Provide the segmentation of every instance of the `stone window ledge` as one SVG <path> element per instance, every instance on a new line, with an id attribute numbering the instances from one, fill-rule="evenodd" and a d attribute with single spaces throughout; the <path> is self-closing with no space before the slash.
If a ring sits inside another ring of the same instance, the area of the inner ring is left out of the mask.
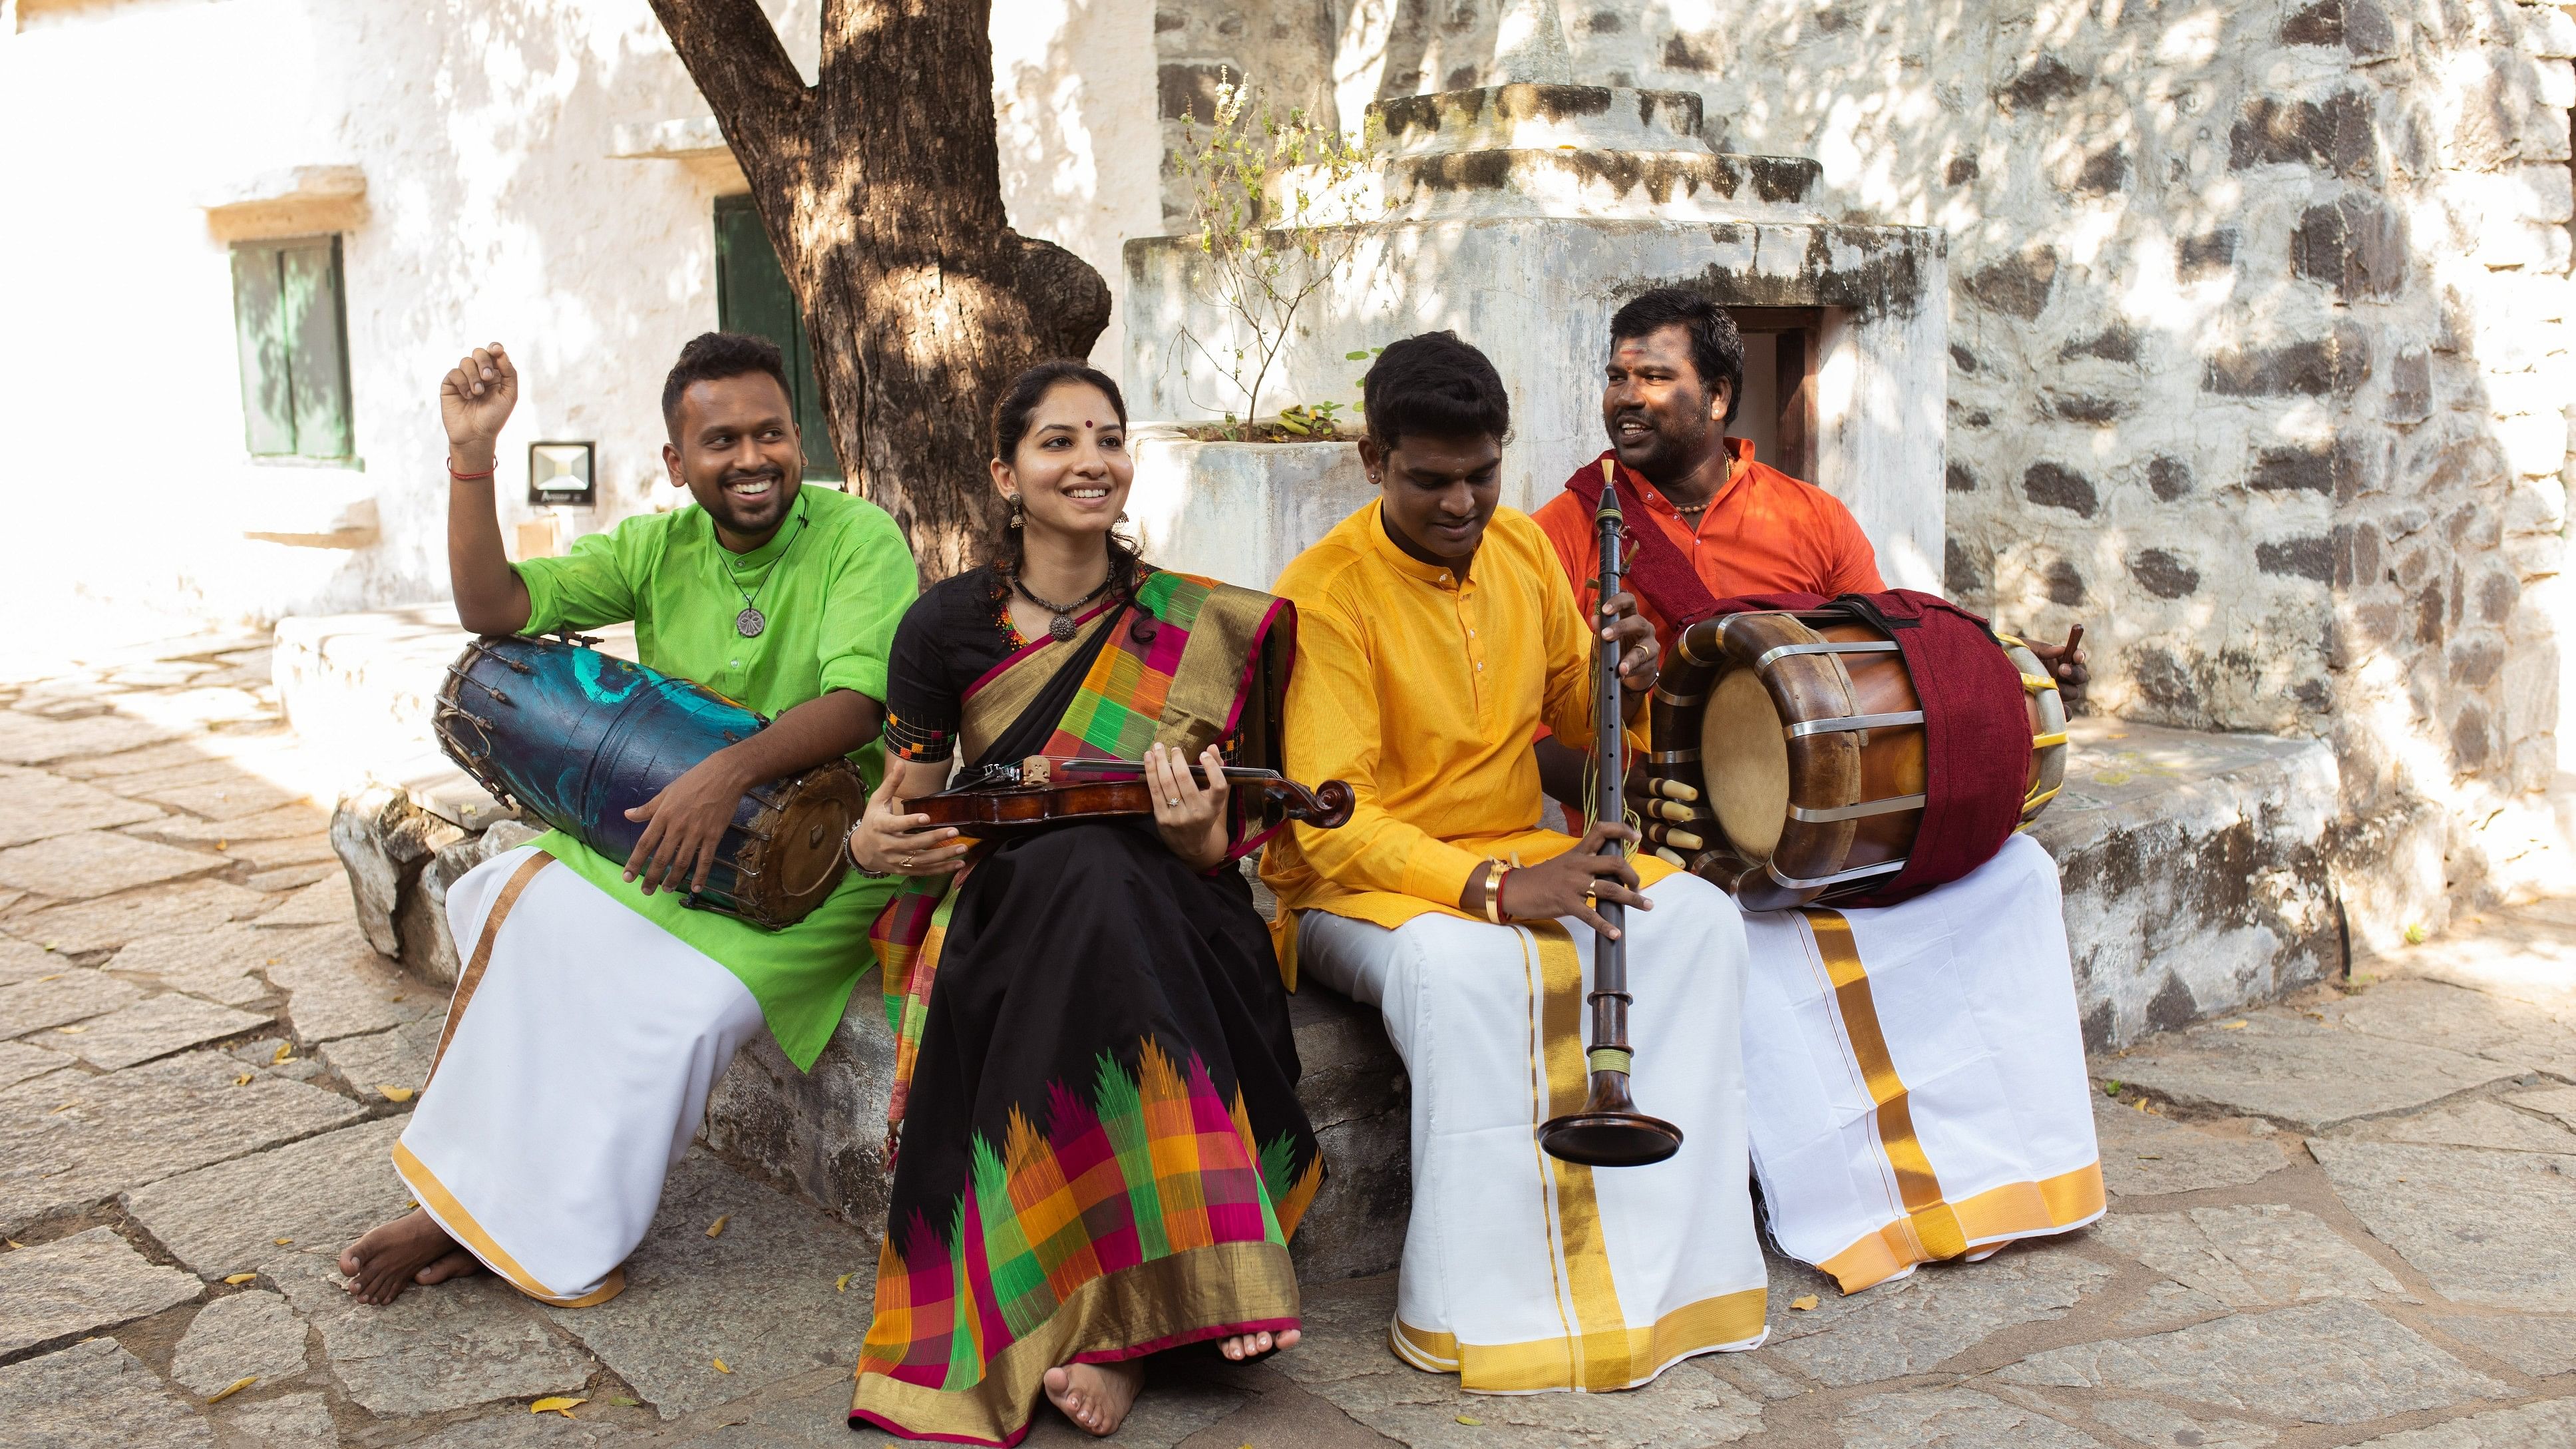
<path id="1" fill-rule="evenodd" d="M 352 231 L 362 225 L 367 218 L 366 177 L 356 165 L 305 165 L 268 172 L 221 186 L 201 196 L 198 203 L 206 212 L 209 229 L 218 240 L 233 242 Z"/>
<path id="2" fill-rule="evenodd" d="M 719 195 L 748 194 L 750 187 L 714 116 L 700 115 L 647 123 L 625 123 L 613 127 L 611 159 L 680 161 L 701 185 Z"/>

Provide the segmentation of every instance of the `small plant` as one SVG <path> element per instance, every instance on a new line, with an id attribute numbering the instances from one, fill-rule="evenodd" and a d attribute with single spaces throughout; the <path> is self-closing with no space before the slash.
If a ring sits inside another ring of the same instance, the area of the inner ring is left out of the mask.
<path id="1" fill-rule="evenodd" d="M 1254 115 L 1250 90 L 1229 74 L 1220 79 L 1211 124 L 1189 118 L 1173 161 L 1189 197 L 1194 242 L 1209 264 L 1215 296 L 1234 322 L 1235 341 L 1219 349 L 1186 331 L 1182 334 L 1242 393 L 1245 431 L 1257 435 L 1261 396 L 1278 366 L 1301 309 L 1347 265 L 1362 239 L 1361 224 L 1383 215 L 1383 204 L 1361 200 L 1378 122 L 1355 139 L 1294 109 L 1283 119 L 1266 111 Z M 1236 413 L 1227 412 L 1227 437 L 1234 437 Z M 1286 427 L 1291 435 L 1306 435 L 1306 427 Z"/>
<path id="2" fill-rule="evenodd" d="M 1340 435 L 1336 415 L 1344 409 L 1341 403 L 1326 401 L 1308 405 L 1293 405 L 1283 408 L 1279 416 L 1279 425 L 1296 436 L 1330 439 Z"/>

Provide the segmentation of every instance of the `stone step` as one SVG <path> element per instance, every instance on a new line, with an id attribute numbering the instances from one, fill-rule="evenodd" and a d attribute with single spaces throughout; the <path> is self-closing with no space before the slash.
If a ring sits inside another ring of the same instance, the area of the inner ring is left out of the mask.
<path id="1" fill-rule="evenodd" d="M 1568 148 L 1599 151 L 1708 153 L 1702 136 L 1703 100 L 1696 92 L 1524 83 L 1399 97 L 1370 103 L 1365 114 L 1377 123 L 1384 155 L 1401 157 L 1495 150 Z"/>
<path id="2" fill-rule="evenodd" d="M 431 729 L 432 711 L 448 670 L 473 636 L 458 625 L 452 603 L 434 603 L 361 613 L 283 618 L 275 628 L 271 673 L 287 720 L 305 740 L 340 758 L 353 775 L 406 792 L 419 807 L 469 832 L 514 816 L 443 755 Z M 633 624 L 618 624 L 597 630 L 598 648 L 619 658 L 636 659 Z"/>
<path id="3" fill-rule="evenodd" d="M 2070 763 L 2062 791 L 2030 831 L 2060 864 L 2067 925 L 2088 1051 L 2122 1047 L 2206 1015 L 2233 1010 L 2344 972 L 2347 952 L 2329 858 L 2339 799 L 2339 772 L 2330 746 L 2316 740 L 2191 732 L 2091 716 L 2070 723 Z"/>

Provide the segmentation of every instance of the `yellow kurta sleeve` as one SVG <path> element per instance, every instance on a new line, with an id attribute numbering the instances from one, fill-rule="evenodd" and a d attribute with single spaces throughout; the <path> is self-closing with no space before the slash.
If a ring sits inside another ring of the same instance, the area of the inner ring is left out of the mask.
<path id="1" fill-rule="evenodd" d="M 1296 846 L 1313 869 L 1345 890 L 1380 891 L 1412 896 L 1453 908 L 1483 856 L 1448 843 L 1396 817 L 1381 804 L 1377 781 L 1382 736 L 1379 697 L 1382 685 L 1363 630 L 1355 627 L 1336 598 L 1301 603 L 1298 662 L 1285 702 L 1284 752 L 1289 777 L 1307 781 L 1342 779 L 1352 786 L 1356 802 L 1351 820 L 1335 830 L 1293 825 Z"/>
<path id="2" fill-rule="evenodd" d="M 1562 586 L 1551 589 L 1542 584 L 1542 631 L 1545 667 L 1540 717 L 1561 743 L 1577 751 L 1589 751 L 1594 743 L 1592 671 L 1596 641 L 1571 587 L 1559 572 L 1553 579 Z"/>

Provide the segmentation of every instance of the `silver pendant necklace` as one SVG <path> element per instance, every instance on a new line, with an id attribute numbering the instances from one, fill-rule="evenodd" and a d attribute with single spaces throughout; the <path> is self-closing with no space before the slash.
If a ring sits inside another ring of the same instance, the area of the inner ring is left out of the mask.
<path id="1" fill-rule="evenodd" d="M 787 544 L 772 563 L 756 591 L 744 592 L 732 572 L 730 562 L 720 562 L 728 581 L 743 598 L 744 606 L 733 621 L 738 635 L 747 639 L 759 637 L 766 629 L 766 617 L 756 606 L 757 597 L 765 591 L 767 583 L 775 577 L 806 523 L 806 514 L 800 507 L 796 533 L 791 535 Z"/>

